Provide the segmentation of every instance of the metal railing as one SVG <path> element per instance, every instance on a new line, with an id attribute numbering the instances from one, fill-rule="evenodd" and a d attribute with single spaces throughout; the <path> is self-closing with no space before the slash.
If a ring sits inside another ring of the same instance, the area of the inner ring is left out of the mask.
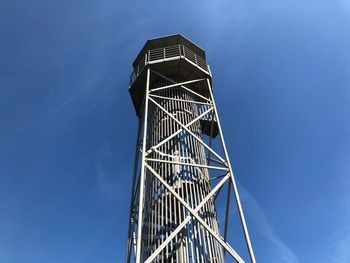
<path id="1" fill-rule="evenodd" d="M 210 74 L 209 68 L 206 60 L 195 53 L 187 47 L 183 45 L 175 45 L 163 48 L 159 48 L 147 51 L 135 69 L 130 76 L 130 86 L 134 82 L 145 66 L 145 65 L 150 64 L 158 63 L 166 61 L 183 58 Z"/>

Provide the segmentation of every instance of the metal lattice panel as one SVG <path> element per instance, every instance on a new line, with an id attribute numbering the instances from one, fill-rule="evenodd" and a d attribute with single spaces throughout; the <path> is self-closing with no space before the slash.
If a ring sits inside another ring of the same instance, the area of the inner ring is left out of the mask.
<path id="1" fill-rule="evenodd" d="M 146 181 L 146 207 L 143 233 L 142 252 L 145 258 L 149 257 L 156 249 L 184 219 L 189 213 L 149 171 Z M 177 262 L 181 254 L 182 262 L 223 262 L 223 252 L 219 243 L 197 222 L 190 222 L 163 250 L 158 257 L 159 262 Z M 151 167 L 192 207 L 196 207 L 211 190 L 207 168 L 177 165 L 161 162 L 152 162 Z M 203 145 L 183 131 L 176 136 L 162 145 L 150 154 L 150 158 L 159 160 L 181 162 L 188 162 L 193 164 L 208 165 Z M 199 116 L 199 107 L 194 103 L 193 94 L 178 87 L 153 92 L 154 100 L 181 122 L 186 125 L 192 120 Z M 151 139 L 149 147 L 155 146 L 181 128 L 181 127 L 156 106 L 149 114 L 152 123 L 148 135 Z M 210 199 L 201 211 L 202 217 L 209 226 L 219 234 L 215 208 L 213 203 Z M 202 136 L 200 122 L 199 120 L 188 127 L 192 132 L 201 138 Z M 172 84 L 159 81 L 157 87 Z"/>
<path id="2" fill-rule="evenodd" d="M 139 120 L 131 198 L 127 253 L 127 263 L 131 262 L 132 258 L 138 263 L 144 262 L 179 263 L 223 263 L 228 254 L 237 262 L 245 262 L 242 258 L 227 242 L 230 205 L 230 194 L 232 189 L 251 262 L 256 263 L 250 240 L 235 180 L 227 152 L 211 87 L 211 76 L 209 68 L 205 60 L 183 45 L 183 42 L 195 47 L 193 43 L 179 35 L 148 41 L 146 47 L 154 44 L 158 47 L 163 43 L 172 43 L 167 47 L 161 47 L 154 50 L 142 50 L 137 59 L 141 64 L 134 63 L 136 75 L 131 81 L 130 91 Z M 227 194 L 225 223 L 222 236 L 220 232 L 215 204 L 221 188 L 227 184 Z M 213 147 L 213 140 L 220 142 L 223 152 L 219 154 Z M 214 139 L 218 135 L 221 140 Z M 204 54 L 204 50 L 197 49 Z"/>

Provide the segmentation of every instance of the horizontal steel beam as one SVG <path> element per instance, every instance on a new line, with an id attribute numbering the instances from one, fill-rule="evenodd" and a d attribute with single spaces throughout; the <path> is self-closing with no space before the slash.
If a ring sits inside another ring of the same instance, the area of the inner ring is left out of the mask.
<path id="1" fill-rule="evenodd" d="M 209 101 L 207 102 L 211 102 L 211 100 L 199 94 L 188 88 L 183 85 L 180 86 L 180 87 L 199 97 L 203 99 Z M 151 70 L 152 72 L 160 77 L 161 77 L 172 83 L 176 84 L 177 82 L 171 79 L 156 71 L 152 69 Z"/>
<path id="2" fill-rule="evenodd" d="M 152 94 L 148 95 L 151 97 L 155 97 L 157 98 L 169 100 L 175 101 L 179 101 L 189 103 L 205 105 L 211 106 L 213 104 L 211 103 L 203 102 L 191 100 L 187 100 L 174 98 L 161 96 Z"/>
<path id="3" fill-rule="evenodd" d="M 190 84 L 206 80 L 205 78 L 201 78 L 203 79 L 198 79 L 187 81 L 182 82 L 169 85 L 164 86 L 157 88 L 152 89 L 151 88 L 150 93 L 152 93 L 156 91 L 167 89 L 179 86 Z"/>
<path id="4" fill-rule="evenodd" d="M 222 170 L 227 171 L 230 170 L 226 167 L 221 167 L 205 165 L 193 163 L 187 163 L 178 161 L 164 160 L 160 159 L 146 158 L 146 161 L 157 162 L 163 163 L 167 163 L 176 165 L 189 166 L 197 167 L 211 169 Z"/>

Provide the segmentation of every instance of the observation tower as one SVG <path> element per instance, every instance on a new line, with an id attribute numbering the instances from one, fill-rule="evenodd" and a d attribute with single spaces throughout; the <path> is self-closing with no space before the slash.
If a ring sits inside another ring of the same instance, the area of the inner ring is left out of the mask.
<path id="1" fill-rule="evenodd" d="M 246 262 L 227 241 L 230 209 L 230 196 L 232 191 L 235 198 L 235 207 L 239 214 L 242 228 L 251 262 L 256 263 L 234 177 L 223 135 L 212 90 L 212 77 L 204 50 L 180 34 L 177 34 L 148 40 L 143 47 L 133 63 L 133 72 L 130 77 L 129 90 L 139 122 L 138 128 L 132 185 L 126 262 L 199 263 L 220 263 L 227 262 L 229 257 L 238 262 Z M 219 197 L 226 202 L 225 217 L 220 221 L 225 223 L 220 231 L 216 203 Z"/>

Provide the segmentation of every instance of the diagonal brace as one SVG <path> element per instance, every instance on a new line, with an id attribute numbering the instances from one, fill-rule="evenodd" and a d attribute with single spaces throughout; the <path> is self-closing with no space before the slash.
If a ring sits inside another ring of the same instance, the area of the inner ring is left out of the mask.
<path id="1" fill-rule="evenodd" d="M 147 158 L 144 160 L 152 162 L 168 163 L 178 165 L 187 166 L 203 168 L 209 169 L 220 170 L 228 171 L 228 168 L 226 167 L 211 166 L 207 165 L 200 164 L 194 163 L 185 162 L 177 161 L 165 160 L 161 159 Z"/>
<path id="2" fill-rule="evenodd" d="M 152 262 L 155 258 L 169 243 L 182 229 L 191 219 L 193 217 L 189 214 L 178 226 L 168 237 L 153 253 L 144 263 L 148 263 Z M 222 179 L 212 190 L 198 205 L 193 211 L 197 213 L 205 204 L 222 186 L 225 182 L 226 180 Z M 145 164 L 145 167 L 147 168 L 151 167 L 147 164 Z"/>
<path id="3" fill-rule="evenodd" d="M 205 97 L 182 85 L 181 84 L 181 88 L 182 88 L 195 95 L 211 103 L 211 100 Z M 152 69 L 151 70 L 152 72 L 160 77 L 161 77 L 168 81 L 172 83 L 177 84 L 177 82 L 167 77 L 156 71 Z"/>
<path id="4" fill-rule="evenodd" d="M 226 161 L 210 147 L 194 134 L 192 131 L 173 116 L 163 107 L 159 104 L 153 99 L 149 97 L 150 102 L 151 101 L 159 108 L 171 118 L 177 123 L 185 130 L 191 135 L 192 135 L 194 139 L 195 139 L 207 149 L 216 156 L 219 160 L 223 162 L 226 167 Z"/>
<path id="5" fill-rule="evenodd" d="M 207 79 L 203 78 L 202 79 L 198 79 L 187 81 L 182 82 L 164 86 L 157 88 L 151 89 L 150 92 L 154 92 L 157 91 L 171 88 L 184 85 L 193 83 L 203 81 Z"/>
<path id="6" fill-rule="evenodd" d="M 175 197 L 199 222 L 217 241 L 227 250 L 236 261 L 240 263 L 244 263 L 243 259 L 238 255 L 236 251 L 223 240 L 221 236 L 220 236 L 212 230 L 198 214 L 199 210 L 197 209 L 193 210 L 172 187 L 167 184 L 167 183 L 153 168 L 146 164 L 147 167 L 156 178 L 172 193 Z M 228 172 L 225 177 L 221 180 L 221 182 L 225 182 L 230 176 Z"/>
<path id="7" fill-rule="evenodd" d="M 183 131 L 183 128 L 181 128 L 175 132 L 171 135 L 162 141 L 157 144 L 158 145 L 153 146 L 146 152 L 145 156 L 147 157 L 153 150 L 158 148 L 168 141 L 173 138 L 177 135 Z M 186 127 L 186 128 L 191 126 L 194 123 L 199 120 L 204 116 L 213 110 L 211 109 L 213 108 L 209 108 L 209 109 L 205 111 L 193 120 L 184 126 Z"/>

